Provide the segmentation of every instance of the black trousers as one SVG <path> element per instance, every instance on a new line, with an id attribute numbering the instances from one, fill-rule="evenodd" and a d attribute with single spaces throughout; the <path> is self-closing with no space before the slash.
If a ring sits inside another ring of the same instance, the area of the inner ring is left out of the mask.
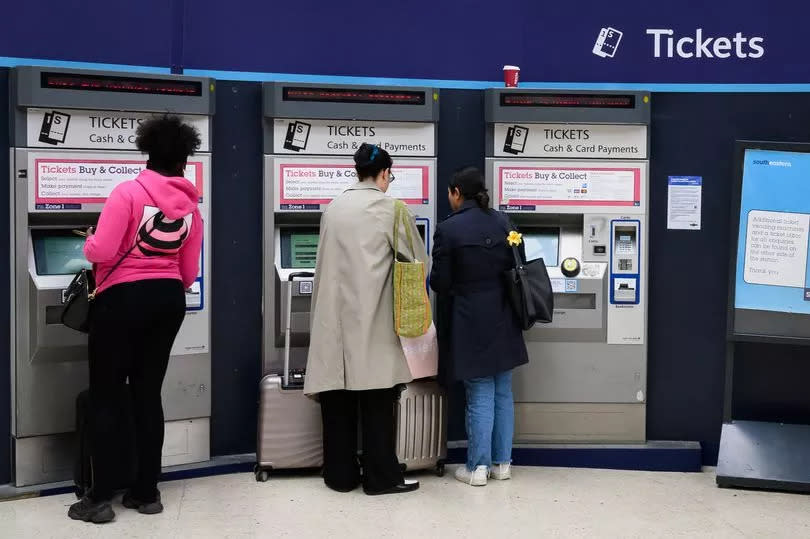
<path id="1" fill-rule="evenodd" d="M 365 492 L 379 492 L 403 483 L 404 478 L 396 456 L 394 407 L 396 395 L 394 388 L 359 391 L 338 390 L 319 394 L 322 412 L 323 425 L 324 481 L 332 489 L 343 492 L 352 491 L 362 482 Z M 358 458 L 358 411 L 362 427 L 362 480 Z"/>
<path id="2" fill-rule="evenodd" d="M 120 397 L 128 378 L 131 390 L 138 464 L 136 482 L 130 491 L 136 499 L 145 502 L 154 501 L 158 494 L 157 483 L 160 475 L 162 447 L 164 438 L 164 420 L 161 391 L 173 343 L 185 315 L 185 294 L 181 281 L 172 279 L 153 279 L 115 285 L 98 295 L 91 306 L 88 348 L 90 365 L 91 443 L 93 470 L 93 484 L 90 496 L 95 502 L 112 498 L 116 472 L 125 463 L 124 455 L 115 454 L 113 441 L 120 416 Z"/>

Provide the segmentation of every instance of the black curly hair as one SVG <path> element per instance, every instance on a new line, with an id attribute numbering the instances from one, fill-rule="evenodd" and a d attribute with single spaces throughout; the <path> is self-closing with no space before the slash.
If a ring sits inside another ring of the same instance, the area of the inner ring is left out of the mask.
<path id="1" fill-rule="evenodd" d="M 136 132 L 136 147 L 142 152 L 148 154 L 149 159 L 146 167 L 166 175 L 181 176 L 189 156 L 194 154 L 199 148 L 202 142 L 199 131 L 193 126 L 183 123 L 179 117 L 174 115 L 165 115 L 148 119 L 139 125 Z"/>

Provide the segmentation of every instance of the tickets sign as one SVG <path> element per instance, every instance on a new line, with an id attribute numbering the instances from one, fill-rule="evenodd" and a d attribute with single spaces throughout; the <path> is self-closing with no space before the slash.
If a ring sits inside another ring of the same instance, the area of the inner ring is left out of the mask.
<path id="1" fill-rule="evenodd" d="M 500 124 L 494 124 L 494 155 L 502 157 L 581 158 L 616 159 L 646 159 L 648 154 L 647 149 L 647 126 L 641 125 L 564 124 Z"/>
<path id="2" fill-rule="evenodd" d="M 307 163 L 280 163 L 279 168 L 279 204 L 284 209 L 295 209 L 299 206 L 303 209 L 310 209 L 306 206 L 317 206 L 329 203 L 349 187 L 358 181 L 356 172 L 352 164 L 334 163 L 313 164 Z M 429 204 L 429 167 L 425 165 L 395 165 L 391 170 L 396 179 L 391 183 L 387 194 L 408 204 Z"/>
<path id="3" fill-rule="evenodd" d="M 532 206 L 640 206 L 641 198 L 641 167 L 620 167 L 544 166 L 497 166 L 499 197 L 501 206 Z"/>
<path id="4" fill-rule="evenodd" d="M 93 111 L 85 110 L 29 108 L 27 112 L 27 146 L 42 148 L 109 149 L 135 149 L 136 132 L 138 127 L 142 122 L 155 116 L 155 114 L 139 112 Z M 184 122 L 194 127 L 199 131 L 202 143 L 199 152 L 210 152 L 209 137 L 209 119 L 206 115 L 180 116 Z"/>
<path id="5" fill-rule="evenodd" d="M 102 203 L 107 199 L 114 188 L 122 182 L 135 178 L 146 166 L 145 160 L 107 159 L 33 158 L 32 168 L 34 176 L 34 199 L 37 209 L 66 209 L 63 204 L 89 204 Z M 185 170 L 185 177 L 197 187 L 202 202 L 203 193 L 203 162 L 189 161 Z"/>
<path id="6" fill-rule="evenodd" d="M 415 122 L 393 122 L 293 119 L 275 119 L 273 125 L 274 154 L 322 155 L 353 155 L 363 142 L 376 144 L 393 156 L 435 156 L 435 124 Z"/>

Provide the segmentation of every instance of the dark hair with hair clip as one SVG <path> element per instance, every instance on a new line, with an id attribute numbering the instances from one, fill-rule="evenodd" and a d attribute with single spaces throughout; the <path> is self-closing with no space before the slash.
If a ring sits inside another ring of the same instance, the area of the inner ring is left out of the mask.
<path id="1" fill-rule="evenodd" d="M 382 171 L 389 169 L 393 166 L 393 161 L 388 152 L 376 145 L 363 143 L 354 155 L 355 168 L 360 182 L 369 178 L 373 179 Z"/>
<path id="2" fill-rule="evenodd" d="M 147 167 L 158 172 L 174 175 L 182 175 L 182 171 L 189 156 L 199 149 L 201 142 L 200 134 L 196 128 L 183 122 L 178 116 L 170 115 L 165 115 L 148 119 L 139 125 L 136 132 L 136 147 L 142 152 L 148 154 L 149 159 Z"/>
<path id="3" fill-rule="evenodd" d="M 484 177 L 480 170 L 474 167 L 466 167 L 455 172 L 449 183 L 449 188 L 453 190 L 457 189 L 461 195 L 465 200 L 474 200 L 481 209 L 489 210 L 490 199 L 484 181 Z"/>

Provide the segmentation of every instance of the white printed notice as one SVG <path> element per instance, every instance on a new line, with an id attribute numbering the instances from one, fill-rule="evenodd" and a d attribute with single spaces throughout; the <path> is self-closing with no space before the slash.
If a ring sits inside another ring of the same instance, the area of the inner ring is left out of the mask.
<path id="1" fill-rule="evenodd" d="M 701 230 L 702 190 L 702 177 L 690 176 L 670 176 L 668 182 L 668 229 L 683 230 Z"/>
<path id="2" fill-rule="evenodd" d="M 313 209 L 309 207 L 328 203 L 358 181 L 353 164 L 300 164 L 284 163 L 279 165 L 280 189 L 279 205 L 283 209 Z M 429 204 L 429 167 L 421 165 L 396 165 L 391 169 L 396 181 L 391 182 L 387 195 L 400 199 L 409 204 Z"/>
<path id="3" fill-rule="evenodd" d="M 808 246 L 808 234 L 810 230 L 810 215 L 805 214 L 752 210 L 748 215 L 745 252 L 744 279 L 746 283 L 787 287 L 804 288 L 805 284 Z"/>
<path id="4" fill-rule="evenodd" d="M 598 206 L 640 206 L 641 171 L 639 167 L 626 168 L 592 167 L 565 167 L 537 166 L 531 167 L 499 166 L 498 170 L 500 202 L 500 206 L 532 206 L 543 205 L 566 206 L 575 205 Z"/>
<path id="5" fill-rule="evenodd" d="M 147 166 L 144 160 L 106 159 L 35 158 L 33 163 L 35 188 L 35 203 L 38 209 L 50 209 L 48 205 L 103 203 L 115 187 L 125 181 L 134 179 Z M 195 185 L 202 197 L 203 189 L 203 166 L 201 162 L 188 162 L 185 171 L 185 177 Z M 55 207 L 51 209 L 69 209 Z"/>

